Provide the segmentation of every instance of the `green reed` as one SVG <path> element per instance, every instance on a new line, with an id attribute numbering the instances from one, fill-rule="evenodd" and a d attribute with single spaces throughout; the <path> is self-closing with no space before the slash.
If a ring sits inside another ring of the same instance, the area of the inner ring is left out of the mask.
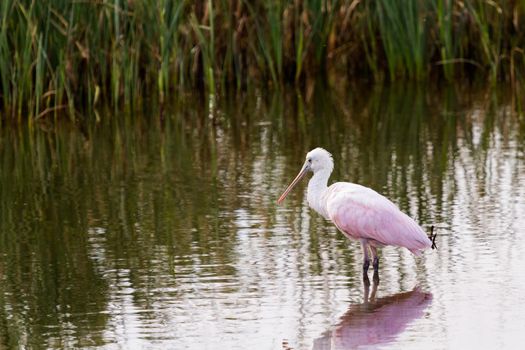
<path id="1" fill-rule="evenodd" d="M 439 36 L 438 39 L 440 43 L 439 52 L 443 66 L 443 73 L 448 80 L 452 79 L 454 72 L 454 67 L 453 60 L 456 56 L 457 43 L 454 39 L 453 14 L 452 8 L 453 4 L 452 0 L 438 0 L 435 4 L 435 10 Z"/>
<path id="2" fill-rule="evenodd" d="M 103 0 L 93 1 L 47 0 L 3 0 L 0 4 L 0 119 L 31 120 L 55 116 L 65 111 L 74 119 L 82 111 L 95 109 L 102 104 L 118 106 L 136 104 L 143 97 L 157 97 L 162 102 L 184 90 L 195 89 L 211 94 L 221 91 L 240 89 L 253 85 L 281 86 L 286 83 L 303 83 L 323 78 L 327 72 L 337 80 L 358 77 L 374 80 L 422 80 L 438 76 L 450 81 L 472 75 L 489 81 L 508 80 L 515 86 L 525 75 L 525 0 L 498 2 L 487 0 L 394 0 L 390 1 L 354 0 L 209 0 L 203 1 Z"/>

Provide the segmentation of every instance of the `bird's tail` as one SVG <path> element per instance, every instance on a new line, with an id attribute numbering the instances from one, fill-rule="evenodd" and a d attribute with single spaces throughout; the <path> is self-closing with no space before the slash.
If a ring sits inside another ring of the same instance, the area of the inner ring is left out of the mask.
<path id="1" fill-rule="evenodd" d="M 437 249 L 437 245 L 436 245 L 435 241 L 437 234 L 434 233 L 434 225 L 432 225 L 430 229 L 430 233 L 428 237 L 431 242 L 431 248 L 433 249 Z"/>

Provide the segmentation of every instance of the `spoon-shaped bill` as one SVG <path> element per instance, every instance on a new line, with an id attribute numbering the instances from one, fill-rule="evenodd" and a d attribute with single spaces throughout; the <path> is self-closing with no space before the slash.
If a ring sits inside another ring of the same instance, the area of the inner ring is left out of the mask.
<path id="1" fill-rule="evenodd" d="M 307 164 L 305 164 L 294 180 L 291 183 L 282 194 L 277 201 L 278 204 L 281 204 L 282 202 L 293 188 L 307 173 L 309 169 Z"/>

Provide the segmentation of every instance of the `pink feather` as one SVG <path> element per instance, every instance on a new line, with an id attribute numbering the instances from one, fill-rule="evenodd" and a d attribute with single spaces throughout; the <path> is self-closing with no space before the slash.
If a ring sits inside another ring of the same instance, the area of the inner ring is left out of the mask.
<path id="1" fill-rule="evenodd" d="M 390 200 L 371 189 L 360 185 L 349 183 L 335 183 L 328 188 L 325 197 L 328 216 L 334 223 L 347 237 L 358 240 L 367 239 L 373 245 L 379 246 L 390 245 L 405 247 L 418 256 L 420 251 L 431 247 L 431 242 L 421 227 L 411 218 L 399 210 Z"/>

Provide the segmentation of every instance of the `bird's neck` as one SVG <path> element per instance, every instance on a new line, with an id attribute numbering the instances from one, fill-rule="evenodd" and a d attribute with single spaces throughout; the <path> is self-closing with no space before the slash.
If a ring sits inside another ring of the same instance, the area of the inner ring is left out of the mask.
<path id="1" fill-rule="evenodd" d="M 331 173 L 329 170 L 320 170 L 313 175 L 308 184 L 307 199 L 310 207 L 326 218 L 327 218 L 326 205 L 323 195 L 328 188 L 327 184 Z"/>

